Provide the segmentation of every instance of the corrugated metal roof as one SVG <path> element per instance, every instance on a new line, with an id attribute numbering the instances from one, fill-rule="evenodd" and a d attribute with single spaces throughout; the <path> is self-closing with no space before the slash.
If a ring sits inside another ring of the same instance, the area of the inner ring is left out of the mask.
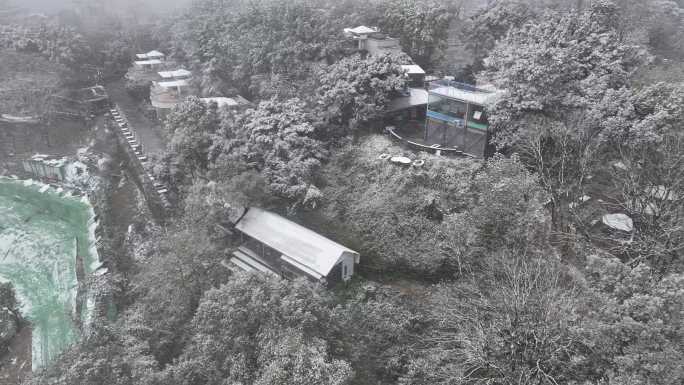
<path id="1" fill-rule="evenodd" d="M 358 262 L 359 254 L 313 231 L 274 213 L 259 208 L 251 207 L 236 225 L 236 229 L 283 254 L 287 258 L 282 258 L 298 267 L 304 266 L 303 270 L 316 277 L 310 270 L 321 276 L 327 276 L 332 269 L 345 254 L 353 255 L 355 262 Z"/>

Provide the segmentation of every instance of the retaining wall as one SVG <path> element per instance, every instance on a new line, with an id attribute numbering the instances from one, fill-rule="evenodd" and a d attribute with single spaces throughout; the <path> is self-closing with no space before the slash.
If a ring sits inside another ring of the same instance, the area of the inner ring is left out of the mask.
<path id="1" fill-rule="evenodd" d="M 146 169 L 145 165 L 148 161 L 144 154 L 144 150 L 139 142 L 131 143 L 128 137 L 125 136 L 118 123 L 109 114 L 106 118 L 106 124 L 108 129 L 115 132 L 120 151 L 123 156 L 123 160 L 135 182 L 145 199 L 154 219 L 158 224 L 162 224 L 167 216 L 170 206 L 165 196 L 159 192 L 159 188 L 151 178 Z M 133 128 L 129 127 L 129 131 L 135 136 Z"/>

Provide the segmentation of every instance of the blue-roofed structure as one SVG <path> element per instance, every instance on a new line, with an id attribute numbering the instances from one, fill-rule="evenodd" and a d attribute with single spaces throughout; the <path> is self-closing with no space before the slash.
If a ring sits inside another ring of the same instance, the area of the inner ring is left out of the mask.
<path id="1" fill-rule="evenodd" d="M 428 143 L 445 147 L 458 149 L 462 152 L 477 157 L 486 157 L 488 150 L 488 144 L 492 133 L 487 119 L 486 106 L 493 101 L 497 94 L 495 91 L 479 88 L 471 85 L 448 80 L 438 80 L 428 84 L 428 97 L 424 141 Z"/>

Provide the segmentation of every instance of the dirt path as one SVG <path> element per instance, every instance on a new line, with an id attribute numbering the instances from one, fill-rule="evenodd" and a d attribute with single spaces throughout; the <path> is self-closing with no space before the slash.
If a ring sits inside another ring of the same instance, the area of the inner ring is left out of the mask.
<path id="1" fill-rule="evenodd" d="M 124 79 L 108 84 L 106 88 L 111 101 L 116 104 L 123 112 L 128 120 L 129 125 L 135 132 L 138 139 L 143 146 L 143 151 L 148 155 L 162 152 L 165 149 L 166 143 L 165 135 L 162 126 L 155 120 L 149 119 L 143 112 L 140 107 L 140 102 L 131 97 L 126 91 Z"/>

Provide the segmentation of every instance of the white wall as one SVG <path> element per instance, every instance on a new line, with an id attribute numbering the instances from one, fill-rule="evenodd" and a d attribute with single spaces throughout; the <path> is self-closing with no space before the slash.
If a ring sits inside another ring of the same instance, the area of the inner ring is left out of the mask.
<path id="1" fill-rule="evenodd" d="M 348 254 L 344 254 L 340 263 L 341 265 L 341 269 L 342 281 L 346 281 L 350 279 L 354 273 L 354 259 L 353 255 Z M 345 266 L 346 266 L 347 273 L 346 277 L 344 274 L 345 270 Z"/>

